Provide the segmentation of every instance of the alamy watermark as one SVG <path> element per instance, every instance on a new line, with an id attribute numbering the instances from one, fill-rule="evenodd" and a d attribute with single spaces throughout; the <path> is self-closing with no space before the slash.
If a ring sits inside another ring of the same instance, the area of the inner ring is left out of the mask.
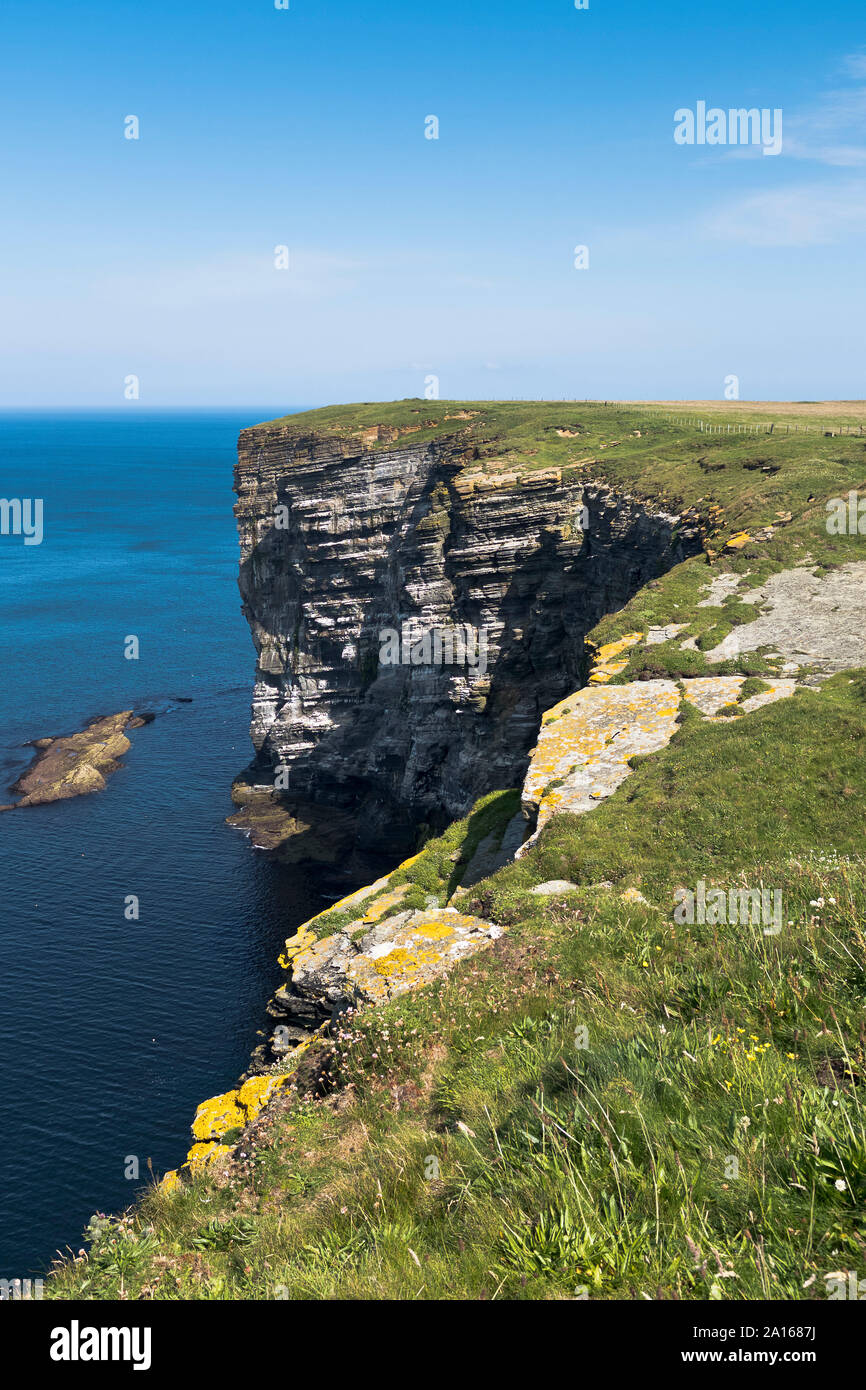
<path id="1" fill-rule="evenodd" d="M 83 1326 L 74 1318 L 69 1326 L 57 1326 L 51 1331 L 50 1360 L 57 1362 L 130 1362 L 134 1371 L 150 1369 L 152 1353 L 152 1331 L 151 1327 L 110 1326 Z"/>
<path id="2" fill-rule="evenodd" d="M 761 147 L 763 155 L 778 155 L 782 150 L 782 135 L 783 113 L 781 108 L 748 108 L 726 109 L 715 107 L 708 108 L 706 101 L 697 101 L 695 110 L 680 107 L 674 114 L 674 141 L 680 145 L 753 145 Z"/>
<path id="3" fill-rule="evenodd" d="M 826 531 L 832 535 L 866 535 L 866 497 L 862 497 L 854 490 L 848 492 L 846 498 L 838 497 L 830 499 L 826 504 Z"/>
<path id="4" fill-rule="evenodd" d="M 782 895 L 780 890 L 739 888 L 707 888 L 706 882 L 702 880 L 697 883 L 695 892 L 682 886 L 675 891 L 674 921 L 680 924 L 734 925 L 738 924 L 763 926 L 765 936 L 778 935 L 782 926 Z"/>
<path id="5" fill-rule="evenodd" d="M 420 628 L 405 621 L 399 631 L 394 628 L 384 628 L 379 631 L 379 665 L 432 665 L 465 666 L 478 676 L 486 674 L 488 647 L 486 627 L 476 628 L 469 624 L 459 624 L 451 627 Z"/>
<path id="6" fill-rule="evenodd" d="M 44 1282 L 42 1278 L 29 1279 L 13 1278 L 14 1279 L 0 1278 L 0 1301 L 40 1300 L 43 1298 Z"/>
<path id="7" fill-rule="evenodd" d="M 866 1300 L 866 1279 L 858 1279 L 856 1271 L 850 1270 L 845 1271 L 835 1271 L 824 1276 L 828 1300 L 852 1300 L 861 1301 Z"/>
<path id="8" fill-rule="evenodd" d="M 43 539 L 43 498 L 0 498 L 0 535 L 23 537 L 25 545 L 40 545 Z"/>

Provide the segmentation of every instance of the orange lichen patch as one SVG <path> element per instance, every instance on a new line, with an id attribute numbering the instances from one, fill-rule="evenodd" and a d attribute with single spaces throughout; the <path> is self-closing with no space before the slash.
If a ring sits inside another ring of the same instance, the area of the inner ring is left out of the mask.
<path id="1" fill-rule="evenodd" d="M 197 1140 L 204 1141 L 219 1138 L 230 1129 L 241 1127 L 246 1124 L 246 1112 L 238 1103 L 238 1092 L 234 1090 L 211 1098 L 205 1101 L 198 1107 L 192 1126 L 193 1135 Z"/>
<path id="2" fill-rule="evenodd" d="M 728 551 L 741 549 L 752 540 L 752 536 L 747 531 L 741 531 L 731 536 L 727 541 L 723 549 Z"/>
<path id="3" fill-rule="evenodd" d="M 604 684 L 626 667 L 628 660 L 616 661 L 619 656 L 633 646 L 643 638 L 643 632 L 632 632 L 615 641 L 596 648 L 589 680 L 589 684 Z"/>
<path id="4" fill-rule="evenodd" d="M 159 1184 L 160 1190 L 167 1194 L 170 1194 L 182 1187 L 182 1181 L 178 1169 L 170 1170 L 164 1174 Z"/>

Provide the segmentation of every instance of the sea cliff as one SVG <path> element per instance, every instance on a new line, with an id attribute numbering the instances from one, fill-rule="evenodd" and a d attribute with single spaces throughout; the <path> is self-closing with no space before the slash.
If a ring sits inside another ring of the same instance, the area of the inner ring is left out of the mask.
<path id="1" fill-rule="evenodd" d="M 423 405 L 407 405 L 416 426 L 314 432 L 304 420 L 246 430 L 240 437 L 236 484 L 241 556 L 240 589 L 257 651 L 251 734 L 257 757 L 236 788 L 235 796 L 265 823 L 277 800 L 293 818 L 280 842 L 287 851 L 341 858 L 355 846 L 399 857 L 414 847 L 420 826 L 441 830 L 491 789 L 520 785 L 543 711 L 581 684 L 587 668 L 585 637 L 603 615 L 619 610 L 641 587 L 702 548 L 701 516 L 675 512 L 596 477 L 570 462 L 583 429 L 571 410 L 552 411 L 539 433 L 554 464 L 510 457 L 508 443 L 498 444 L 480 412 L 439 409 L 434 422 Z M 445 659 L 435 660 L 434 641 L 445 647 Z"/>
<path id="2" fill-rule="evenodd" d="M 258 655 L 252 724 L 255 761 L 235 786 L 239 823 L 259 844 L 354 875 L 354 853 L 376 848 L 388 866 L 287 938 L 266 1033 L 243 1080 L 198 1106 L 188 1159 L 52 1281 L 56 1296 L 112 1296 L 122 1267 L 124 1296 L 302 1298 L 824 1298 L 824 1282 L 863 1241 L 863 1113 L 866 880 L 861 829 L 866 790 L 866 564 L 858 534 L 825 524 L 834 501 L 857 488 L 864 462 L 860 426 L 783 435 L 778 419 L 719 426 L 633 407 L 402 403 L 334 409 L 258 427 L 241 435 L 237 479 L 242 595 Z M 449 669 L 422 632 L 485 628 L 487 669 Z M 383 661 L 382 632 L 410 629 L 409 661 Z"/>

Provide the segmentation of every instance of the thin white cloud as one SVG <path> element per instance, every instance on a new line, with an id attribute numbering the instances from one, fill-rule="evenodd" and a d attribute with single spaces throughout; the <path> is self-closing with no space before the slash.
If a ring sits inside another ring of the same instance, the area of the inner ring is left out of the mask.
<path id="1" fill-rule="evenodd" d="M 850 175 L 822 182 L 801 183 L 740 197 L 711 211 L 702 219 L 701 230 L 712 239 L 760 247 L 801 247 L 837 244 L 861 233 L 866 219 L 866 181 Z M 866 170 L 866 50 L 845 55 L 839 68 L 854 84 L 827 91 L 810 108 L 784 113 L 783 155 L 789 159 L 808 162 L 839 170 Z M 756 154 L 756 150 L 730 150 L 732 157 Z"/>
<path id="2" fill-rule="evenodd" d="M 851 76 L 866 78 L 866 50 L 862 50 L 845 56 L 842 63 L 842 70 Z"/>
<path id="3" fill-rule="evenodd" d="M 839 243 L 852 234 L 861 235 L 866 219 L 866 182 L 852 181 L 845 185 L 803 184 L 752 195 L 715 210 L 703 220 L 702 228 L 706 235 L 714 239 L 759 247 L 801 247 Z"/>
<path id="4" fill-rule="evenodd" d="M 811 107 L 790 116 L 785 112 L 784 154 L 797 159 L 813 161 L 836 167 L 854 167 L 866 165 L 866 85 L 829 90 Z M 862 83 L 866 76 L 866 54 L 852 54 L 845 59 L 843 67 L 847 75 Z"/>

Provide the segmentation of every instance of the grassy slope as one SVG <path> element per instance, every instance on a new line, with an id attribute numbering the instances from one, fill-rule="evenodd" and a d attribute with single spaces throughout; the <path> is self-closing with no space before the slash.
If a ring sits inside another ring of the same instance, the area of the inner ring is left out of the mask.
<path id="1" fill-rule="evenodd" d="M 477 887 L 469 905 L 508 926 L 508 935 L 489 952 L 462 965 L 447 982 L 347 1023 L 328 1064 L 339 1088 L 322 1100 L 306 1093 L 277 1102 L 243 1144 L 243 1156 L 226 1176 L 202 1177 L 172 1196 L 154 1190 L 131 1215 L 97 1228 L 91 1255 L 60 1270 L 49 1296 L 193 1298 L 573 1298 L 581 1292 L 608 1297 L 823 1298 L 826 1272 L 861 1266 L 866 1255 L 866 1134 L 863 1109 L 866 868 L 860 854 L 866 772 L 866 674 L 845 675 L 728 725 L 705 725 L 689 712 L 669 748 L 639 763 L 630 781 L 588 817 L 555 817 L 528 856 Z M 685 926 L 673 921 L 673 890 L 701 879 L 727 886 L 762 884 L 783 891 L 783 930 L 774 937 L 753 926 Z M 428 847 L 411 876 L 426 891 L 442 891 L 472 817 Z M 551 899 L 531 894 L 531 885 L 552 877 L 574 881 L 578 889 Z M 648 903 L 623 903 L 625 885 L 639 887 Z M 495 797 L 479 812 L 485 825 L 497 814 Z"/>

